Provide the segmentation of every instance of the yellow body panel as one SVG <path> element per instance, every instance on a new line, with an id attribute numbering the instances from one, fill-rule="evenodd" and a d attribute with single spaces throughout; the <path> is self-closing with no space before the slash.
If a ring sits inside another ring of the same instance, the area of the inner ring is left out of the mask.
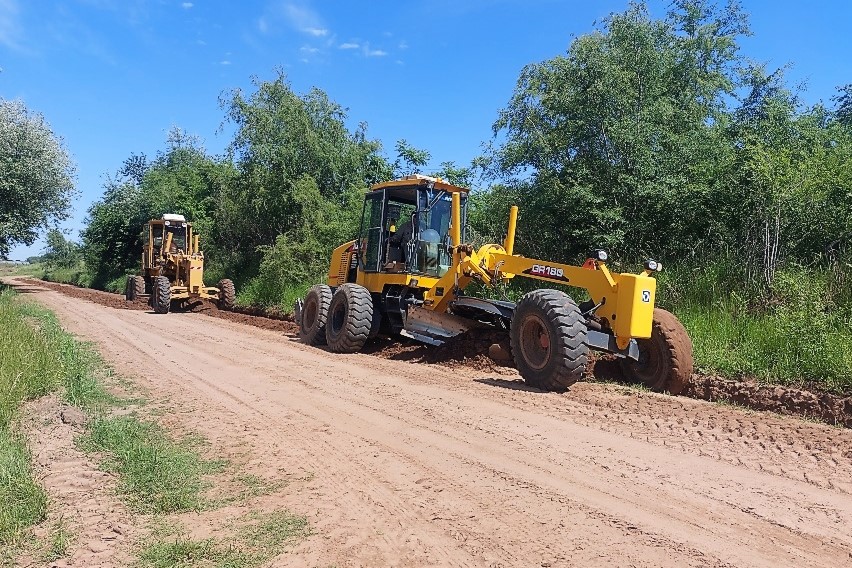
<path id="1" fill-rule="evenodd" d="M 608 319 L 614 331 L 620 347 L 624 348 L 631 337 L 636 338 L 651 338 L 656 286 L 656 280 L 644 274 L 620 274 L 617 283 L 617 304 L 613 307 L 607 304 L 598 310 L 598 315 Z M 624 339 L 624 346 L 620 344 Z"/>
<path id="2" fill-rule="evenodd" d="M 343 244 L 334 249 L 332 253 L 329 270 L 327 277 L 327 283 L 329 286 L 336 287 L 346 282 L 346 277 L 349 269 L 355 240 Z"/>
<path id="3" fill-rule="evenodd" d="M 439 279 L 421 275 L 402 273 L 359 272 L 356 283 L 366 288 L 373 293 L 381 293 L 387 285 L 397 285 L 414 286 L 414 281 L 416 281 L 416 287 L 425 288 L 432 288 Z"/>
<path id="4" fill-rule="evenodd" d="M 203 258 L 191 257 L 185 260 L 186 271 L 188 274 L 186 279 L 188 288 L 191 293 L 199 293 L 204 286 L 203 281 Z"/>
<path id="5" fill-rule="evenodd" d="M 401 272 L 366 272 L 362 270 L 358 270 L 355 283 L 366 288 L 372 293 L 381 293 L 387 285 L 401 285 L 410 286 L 415 279 L 417 282 L 417 286 L 421 288 L 431 288 L 438 282 L 438 278 Z M 347 282 L 348 271 L 352 267 L 355 241 L 350 241 L 337 247 L 332 253 L 329 271 L 327 275 L 327 284 L 332 287 L 337 287 Z"/>

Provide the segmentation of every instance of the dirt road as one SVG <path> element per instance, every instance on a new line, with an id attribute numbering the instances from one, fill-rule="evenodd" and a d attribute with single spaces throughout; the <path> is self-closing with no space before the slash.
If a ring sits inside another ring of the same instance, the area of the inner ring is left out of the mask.
<path id="1" fill-rule="evenodd" d="M 243 452 L 257 474 L 310 473 L 312 479 L 280 504 L 308 516 L 315 534 L 275 563 L 290 566 L 765 566 L 852 566 L 852 431 L 694 400 L 640 392 L 615 385 L 577 384 L 565 395 L 528 390 L 515 377 L 383 359 L 366 355 L 336 355 L 303 345 L 279 331 L 264 330 L 195 313 L 156 315 L 147 312 L 109 308 L 27 285 L 33 297 L 56 312 L 66 329 L 96 343 L 104 357 L 120 371 L 175 405 L 173 420 L 234 452 Z"/>

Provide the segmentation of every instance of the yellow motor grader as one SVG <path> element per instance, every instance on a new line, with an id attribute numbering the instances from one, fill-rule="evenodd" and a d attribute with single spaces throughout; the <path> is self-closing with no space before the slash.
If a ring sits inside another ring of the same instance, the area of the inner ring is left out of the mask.
<path id="1" fill-rule="evenodd" d="M 312 345 L 326 344 L 332 352 L 350 353 L 359 351 L 369 339 L 381 332 L 437 345 L 475 328 L 501 329 L 508 334 L 507 349 L 526 383 L 547 390 L 563 390 L 581 378 L 588 364 L 589 349 L 613 354 L 620 360 L 623 371 L 654 390 L 679 393 L 688 381 L 693 367 L 692 344 L 684 328 L 673 314 L 655 307 L 656 280 L 652 275 L 662 267 L 651 259 L 638 274 L 618 274 L 607 269 L 607 252 L 596 250 L 581 267 L 524 257 L 513 253 L 518 207 L 510 207 L 507 236 L 502 244 L 487 244 L 476 249 L 464 241 L 468 190 L 431 177 L 416 175 L 374 185 L 366 195 L 358 238 L 334 249 L 326 284 L 315 285 L 296 303 L 295 314 L 302 341 Z M 525 294 L 518 303 L 474 297 L 464 292 L 473 281 L 492 287 L 518 276 L 587 290 L 590 300 L 578 304 L 563 291 L 542 288 Z"/>
<path id="2" fill-rule="evenodd" d="M 200 248 L 199 236 L 193 232 L 192 224 L 187 222 L 183 215 L 173 214 L 164 214 L 161 219 L 153 219 L 146 224 L 143 233 L 142 274 L 128 277 L 125 294 L 127 300 L 148 297 L 154 312 L 164 314 L 169 312 L 173 303 L 199 299 L 208 299 L 216 301 L 220 309 L 232 309 L 235 302 L 235 287 L 230 279 L 220 280 L 217 287 L 205 286 L 203 281 L 204 265 L 204 255 Z"/>

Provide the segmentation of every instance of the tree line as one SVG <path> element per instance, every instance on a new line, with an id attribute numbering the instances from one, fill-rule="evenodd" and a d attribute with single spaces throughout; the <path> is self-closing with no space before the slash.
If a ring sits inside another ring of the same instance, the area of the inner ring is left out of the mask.
<path id="1" fill-rule="evenodd" d="M 624 12 L 611 14 L 590 33 L 575 38 L 566 53 L 524 67 L 508 104 L 496 116 L 490 148 L 469 165 L 443 164 L 434 174 L 475 187 L 470 214 L 472 233 L 484 239 L 500 239 L 509 203 L 521 204 L 517 250 L 541 258 L 577 262 L 592 249 L 603 248 L 630 262 L 652 257 L 685 267 L 725 261 L 720 278 L 757 296 L 772 292 L 779 271 L 791 266 L 831 271 L 839 282 L 847 277 L 852 205 L 852 84 L 839 88 L 831 103 L 806 106 L 784 80 L 784 69 L 766 69 L 740 52 L 740 41 L 750 33 L 747 16 L 736 0 L 719 5 L 709 0 L 675 0 L 664 18 L 654 19 L 643 2 L 632 2 Z M 89 284 L 104 288 L 138 265 L 143 222 L 167 211 L 184 213 L 197 226 L 215 274 L 236 279 L 244 302 L 284 304 L 324 274 L 330 249 L 356 234 L 364 188 L 379 181 L 423 169 L 431 154 L 399 140 L 394 161 L 386 157 L 380 142 L 369 137 L 365 123 L 348 129 L 346 109 L 316 88 L 303 95 L 294 92 L 282 71 L 269 81 L 255 80 L 250 94 L 236 89 L 221 96 L 221 109 L 237 130 L 224 155 L 210 156 L 200 141 L 175 128 L 156 156 L 130 155 L 106 183 L 104 195 L 90 208 L 79 246 Z M 67 184 L 60 183 L 47 214 L 56 218 L 67 204 Z"/>

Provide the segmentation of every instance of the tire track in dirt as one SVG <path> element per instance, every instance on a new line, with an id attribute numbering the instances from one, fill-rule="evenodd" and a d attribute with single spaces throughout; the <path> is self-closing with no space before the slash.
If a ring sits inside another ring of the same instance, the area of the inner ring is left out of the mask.
<path id="1" fill-rule="evenodd" d="M 204 432 L 212 423 L 198 418 L 214 411 L 217 430 L 252 433 L 252 447 L 296 468 L 306 466 L 318 475 L 309 504 L 318 508 L 317 526 L 327 530 L 331 542 L 306 544 L 305 557 L 350 559 L 357 565 L 529 565 L 536 561 L 550 564 L 723 565 L 839 565 L 852 560 L 848 528 L 852 519 L 852 502 L 832 479 L 849 475 L 849 459 L 808 461 L 808 471 L 788 452 L 772 451 L 793 438 L 795 421 L 668 397 L 624 395 L 617 386 L 585 385 L 564 396 L 522 390 L 509 381 L 358 355 L 338 356 L 290 342 L 279 335 L 226 322 L 203 321 L 195 313 L 160 317 L 127 311 L 108 310 L 47 294 L 45 298 L 132 370 L 144 370 L 151 389 L 190 402 L 182 411 Z M 735 422 L 774 458 L 773 472 L 756 473 L 753 466 L 734 464 L 749 448 L 717 434 Z M 834 445 L 849 447 L 845 431 L 799 422 L 799 432 L 818 455 L 836 456 Z M 690 421 L 704 443 L 697 456 L 673 425 Z M 180 367 L 181 373 L 156 373 L 156 361 Z M 365 531 L 363 524 L 383 527 L 381 536 Z M 106 326 L 109 338 L 94 332 Z"/>
<path id="2" fill-rule="evenodd" d="M 50 542 L 50 529 L 63 531 L 74 540 L 66 554 L 49 565 L 59 568 L 70 566 L 84 566 L 94 568 L 107 568 L 131 563 L 130 549 L 134 532 L 133 528 L 134 516 L 115 494 L 115 476 L 99 470 L 91 457 L 84 454 L 75 445 L 74 439 L 83 430 L 77 425 L 65 424 L 58 409 L 63 408 L 62 413 L 80 413 L 63 405 L 55 394 L 37 400 L 26 403 L 22 411 L 22 430 L 27 433 L 28 444 L 33 457 L 33 469 L 37 479 L 50 495 L 46 520 L 35 529 L 36 536 L 45 542 Z M 40 566 L 38 559 L 26 557 L 18 559 L 21 566 Z"/>

